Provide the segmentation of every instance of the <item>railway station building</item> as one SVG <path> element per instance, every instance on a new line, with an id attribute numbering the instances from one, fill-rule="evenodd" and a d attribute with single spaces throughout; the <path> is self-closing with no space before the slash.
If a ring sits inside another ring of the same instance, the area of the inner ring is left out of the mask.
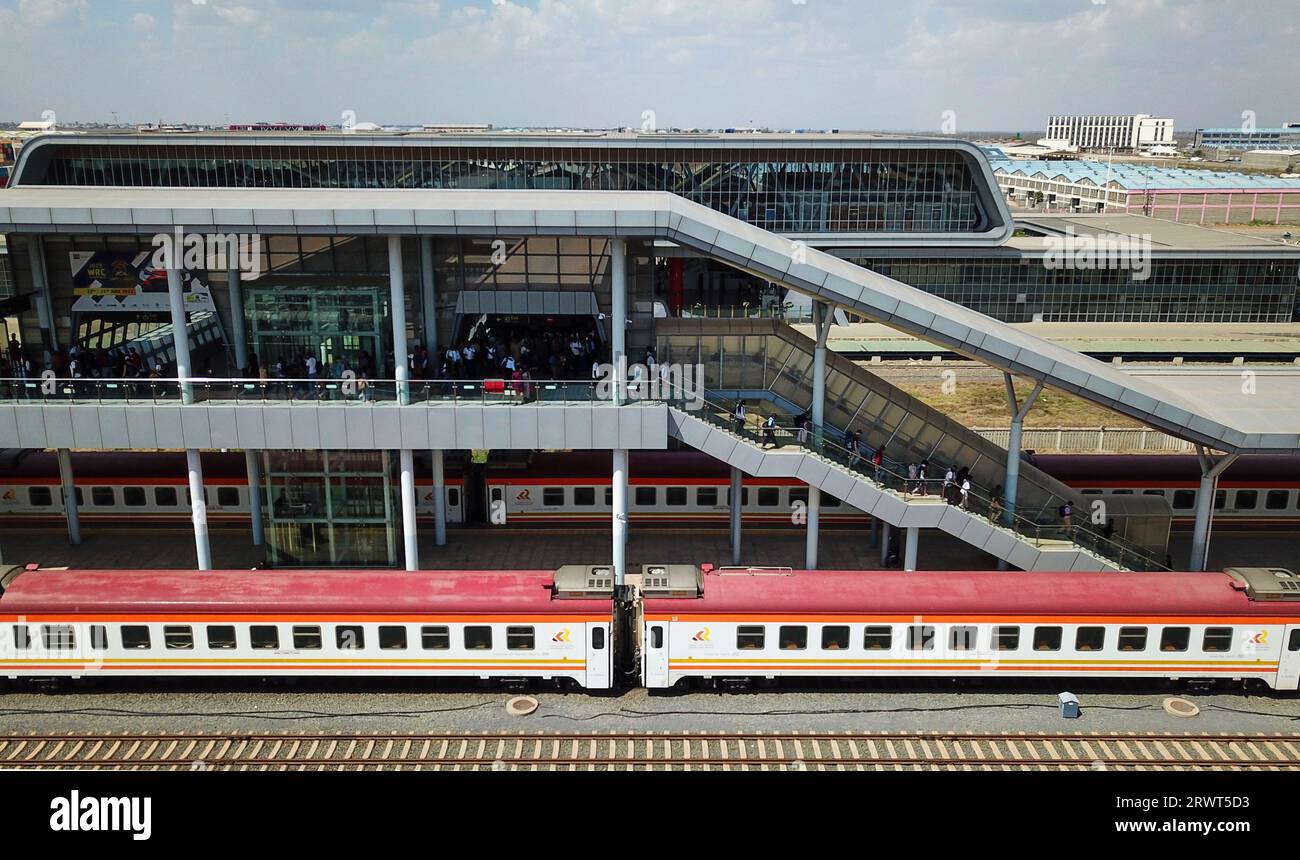
<path id="1" fill-rule="evenodd" d="M 200 451 L 244 451 L 251 534 L 274 564 L 419 567 L 417 478 L 430 481 L 428 518 L 443 544 L 449 505 L 509 517 L 513 498 L 466 498 L 448 477 L 448 465 L 471 470 L 482 452 L 613 451 L 607 496 L 591 502 L 610 516 L 613 570 L 625 571 L 629 452 L 692 447 L 730 466 L 730 482 L 710 503 L 729 512 L 733 562 L 743 562 L 741 532 L 744 476 L 794 479 L 806 485 L 807 567 L 816 568 L 822 499 L 870 514 L 875 546 L 900 545 L 903 566 L 914 570 L 923 529 L 941 529 L 1018 569 L 1143 569 L 1163 566 L 1162 548 L 1102 531 L 1103 522 L 1060 523 L 1059 510 L 1084 500 L 1019 457 L 1019 424 L 1045 385 L 1081 396 L 1199 445 L 1204 469 L 1192 566 L 1204 563 L 1215 477 L 1239 455 L 1300 452 L 1300 378 L 1280 370 L 1246 393 L 1238 374 L 1126 372 L 1006 326 L 1029 318 L 1291 319 L 1299 256 L 1281 245 L 1217 247 L 1174 236 L 1146 255 L 1157 283 L 1128 288 L 1106 268 L 1049 264 L 1046 244 L 1067 233 L 1119 234 L 1131 224 L 1063 224 L 1042 218 L 1017 228 L 983 150 L 960 141 L 859 135 L 482 134 L 230 134 L 58 136 L 28 142 L 0 199 L 0 229 L 10 250 L 20 354 L 0 393 L 0 448 L 59 450 L 65 514 L 75 541 L 77 511 L 68 451 L 184 450 L 198 568 L 210 567 L 206 517 L 221 502 L 204 484 Z M 996 446 L 825 347 L 831 326 L 850 317 L 883 323 L 1003 371 L 1014 420 L 1007 449 Z M 967 466 L 973 485 L 968 505 L 942 505 L 909 483 L 908 466 L 923 461 Z M 735 413 L 741 402 L 789 427 L 805 414 L 812 431 L 777 449 Z M 815 337 L 800 336 L 789 323 L 812 320 Z M 1120 520 L 1152 515 L 1133 506 Z"/>

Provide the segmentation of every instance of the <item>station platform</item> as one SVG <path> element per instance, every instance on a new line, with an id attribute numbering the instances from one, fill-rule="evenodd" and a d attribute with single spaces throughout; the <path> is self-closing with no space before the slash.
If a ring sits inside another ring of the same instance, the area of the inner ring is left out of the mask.
<path id="1" fill-rule="evenodd" d="M 43 566 L 107 569 L 186 569 L 194 566 L 194 539 L 188 529 L 158 530 L 125 530 L 87 526 L 80 546 L 71 546 L 60 529 L 0 529 L 0 552 L 5 564 L 39 563 Z M 436 547 L 431 533 L 420 538 L 419 553 L 423 569 L 554 569 L 564 564 L 605 562 L 609 556 L 609 533 L 602 530 L 558 530 L 544 533 L 449 527 L 446 546 Z M 630 566 L 652 563 L 677 564 L 728 564 L 731 552 L 726 532 L 631 529 L 626 557 Z M 1300 531 L 1218 531 L 1211 544 L 1208 569 L 1217 570 L 1233 566 L 1278 566 L 1300 570 Z M 994 570 L 996 558 L 936 529 L 925 529 L 920 540 L 918 570 Z M 803 568 L 806 538 L 801 534 L 750 529 L 744 534 L 742 560 L 755 566 Z M 879 569 L 879 549 L 870 548 L 867 533 L 827 530 L 821 534 L 820 568 L 830 570 Z M 213 528 L 211 538 L 213 562 L 216 569 L 249 569 L 264 563 L 263 549 L 252 546 L 243 530 Z M 1176 532 L 1170 539 L 1170 552 L 1175 559 L 1187 559 L 1191 534 Z"/>
<path id="2" fill-rule="evenodd" d="M 1016 330 L 1086 355 L 1107 359 L 1117 356 L 1147 361 L 1181 357 L 1188 361 L 1229 361 L 1238 357 L 1254 362 L 1277 362 L 1291 364 L 1300 356 L 1300 323 L 1070 323 L 1045 322 L 1010 324 Z M 832 326 L 827 344 L 833 351 L 854 359 L 878 355 L 885 360 L 922 356 L 954 355 L 951 350 L 878 323 L 852 323 L 847 326 Z M 808 323 L 791 326 L 808 337 L 815 337 L 814 327 Z"/>

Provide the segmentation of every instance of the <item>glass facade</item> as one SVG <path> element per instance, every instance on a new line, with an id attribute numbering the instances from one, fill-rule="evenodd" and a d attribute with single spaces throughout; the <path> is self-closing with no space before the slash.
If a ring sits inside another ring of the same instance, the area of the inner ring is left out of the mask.
<path id="1" fill-rule="evenodd" d="M 388 292 L 379 288 L 356 285 L 306 288 L 246 287 L 246 312 L 251 348 L 260 361 L 272 366 L 277 362 L 287 362 L 313 354 L 328 372 L 338 361 L 348 368 L 368 367 L 373 378 L 387 378 L 393 368 L 383 344 L 391 341 L 391 332 L 386 333 Z"/>
<path id="2" fill-rule="evenodd" d="M 565 146 L 562 139 L 548 146 L 400 145 L 333 145 L 306 140 L 256 144 L 222 140 L 214 145 L 60 142 L 41 146 L 19 176 L 16 184 L 68 186 L 250 188 L 407 188 L 667 191 L 764 228 L 781 233 L 965 233 L 986 231 L 993 226 L 978 193 L 983 182 L 975 175 L 973 158 L 951 149 L 854 146 L 850 140 L 835 148 L 668 146 Z"/>
<path id="3" fill-rule="evenodd" d="M 333 566 L 338 567 L 387 567 L 397 564 L 396 522 L 400 503 L 394 494 L 391 461 L 388 451 L 268 451 L 261 454 L 268 564 L 277 567 Z"/>
<path id="4" fill-rule="evenodd" d="M 1005 322 L 1291 322 L 1297 315 L 1297 262 L 1293 259 L 1150 259 L 1150 276 L 1145 280 L 1134 280 L 1130 269 L 1048 269 L 1041 259 L 1010 257 L 883 258 L 853 257 L 852 262 Z"/>

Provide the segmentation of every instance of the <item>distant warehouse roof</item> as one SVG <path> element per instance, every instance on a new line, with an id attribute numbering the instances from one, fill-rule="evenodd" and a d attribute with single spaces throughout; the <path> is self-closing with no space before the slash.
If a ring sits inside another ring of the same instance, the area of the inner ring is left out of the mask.
<path id="1" fill-rule="evenodd" d="M 1067 182 L 1091 184 L 1100 187 L 1108 181 L 1111 186 L 1131 190 L 1161 189 L 1234 190 L 1277 190 L 1300 191 L 1300 179 L 1285 179 L 1264 175 L 1254 175 L 1232 172 L 1156 167 L 1117 163 L 1111 165 L 1096 161 L 1049 161 L 1038 160 L 1019 162 L 992 162 L 995 175 L 1033 177 L 1051 180 L 1059 178 Z"/>

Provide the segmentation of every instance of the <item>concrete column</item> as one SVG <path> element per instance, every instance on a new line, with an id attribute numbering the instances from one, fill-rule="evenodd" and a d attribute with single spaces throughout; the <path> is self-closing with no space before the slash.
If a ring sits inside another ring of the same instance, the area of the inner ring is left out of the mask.
<path id="1" fill-rule="evenodd" d="M 400 484 L 405 567 L 407 571 L 419 570 L 416 522 L 416 502 L 414 476 L 413 453 L 411 449 L 400 449 Z"/>
<path id="2" fill-rule="evenodd" d="M 1203 446 L 1197 445 L 1196 449 L 1202 472 L 1198 492 L 1191 549 L 1188 570 L 1193 571 L 1204 571 L 1207 564 L 1211 526 L 1218 478 L 1238 457 L 1234 454 L 1227 455 L 1215 462 Z"/>
<path id="3" fill-rule="evenodd" d="M 228 239 L 227 262 L 227 281 L 232 327 L 231 326 L 235 359 L 241 375 L 245 374 L 249 365 L 245 316 L 242 302 L 241 275 L 239 267 L 238 237 L 233 235 Z M 260 541 L 255 540 L 255 545 L 260 545 Z M 258 360 L 265 361 L 264 355 Z"/>
<path id="4" fill-rule="evenodd" d="M 440 360 L 437 339 L 436 295 L 434 276 L 433 236 L 420 237 L 421 292 L 424 322 L 424 333 L 423 344 L 428 351 L 435 370 L 441 364 Z"/>
<path id="5" fill-rule="evenodd" d="M 808 492 L 805 570 L 816 570 L 818 563 L 819 523 L 820 507 L 820 489 L 810 486 Z"/>
<path id="6" fill-rule="evenodd" d="M 614 369 L 615 382 L 613 394 L 616 405 L 625 402 L 625 391 L 627 372 L 626 349 L 627 293 L 626 262 L 626 240 L 613 238 L 610 242 L 611 272 L 611 359 Z"/>
<path id="7" fill-rule="evenodd" d="M 192 515 L 196 547 L 197 565 L 199 570 L 212 570 L 212 565 L 206 511 L 206 503 L 200 454 L 197 449 L 187 449 L 186 454 L 189 490 L 191 499 Z"/>
<path id="8" fill-rule="evenodd" d="M 816 326 L 816 341 L 814 355 L 811 416 L 814 427 L 814 439 L 815 447 L 820 449 L 824 438 L 823 423 L 824 419 L 827 340 L 831 324 L 832 315 L 830 306 L 826 302 L 815 301 L 813 307 Z"/>
<path id="9" fill-rule="evenodd" d="M 891 525 L 887 522 L 881 521 L 881 528 L 880 555 L 880 567 L 885 567 L 887 563 L 891 536 Z"/>
<path id="10" fill-rule="evenodd" d="M 730 540 L 732 551 L 732 565 L 740 565 L 741 556 L 742 522 L 742 501 L 743 497 L 742 474 L 740 469 L 732 466 L 729 498 L 730 516 Z"/>
<path id="11" fill-rule="evenodd" d="M 182 402 L 187 405 L 193 402 L 193 386 L 187 381 L 191 376 L 191 363 L 181 270 L 177 269 L 167 269 L 167 276 L 171 320 L 172 324 L 177 378 L 180 380 L 180 390 Z"/>
<path id="12" fill-rule="evenodd" d="M 628 450 L 616 448 L 613 452 L 612 490 L 612 564 L 614 571 L 614 580 L 616 585 L 624 585 L 626 570 L 626 546 L 628 523 L 627 503 L 628 485 Z"/>
<path id="13" fill-rule="evenodd" d="M 45 264 L 43 242 L 40 236 L 29 237 L 28 248 L 33 285 L 38 293 L 36 304 L 38 323 L 42 335 L 44 365 L 48 366 L 54 353 L 58 348 L 57 330 Z"/>
<path id="14" fill-rule="evenodd" d="M 446 545 L 446 497 L 444 467 L 444 450 L 436 449 L 431 452 L 433 461 L 433 489 L 435 505 L 435 545 L 440 546 Z"/>
<path id="15" fill-rule="evenodd" d="M 79 515 L 69 448 L 58 448 L 57 453 L 57 458 L 70 543 L 75 546 L 81 543 Z"/>
<path id="16" fill-rule="evenodd" d="M 919 539 L 919 527 L 908 527 L 906 530 L 904 560 L 904 570 L 910 572 L 916 570 Z"/>
<path id="17" fill-rule="evenodd" d="M 880 539 L 880 528 L 881 522 L 879 518 L 873 516 L 871 519 L 871 527 L 868 546 L 870 548 L 878 548 Z"/>
<path id="18" fill-rule="evenodd" d="M 261 546 L 265 543 L 260 474 L 260 469 L 257 453 L 251 450 L 245 450 L 247 489 L 249 501 L 252 535 L 252 542 L 254 546 Z"/>
<path id="19" fill-rule="evenodd" d="M 390 306 L 393 333 L 394 355 L 394 378 L 397 382 L 397 394 L 398 402 L 404 405 L 409 403 L 409 390 L 408 349 L 406 331 L 403 264 L 402 259 L 401 237 L 391 235 L 388 239 L 388 257 L 391 295 Z"/>
<path id="20" fill-rule="evenodd" d="M 1007 461 L 1004 486 L 1004 522 L 1009 525 L 1013 524 L 1017 501 L 1017 491 L 1020 461 L 1023 420 L 1043 388 L 1042 380 L 1038 382 L 1022 406 L 1018 402 L 1012 375 L 1004 372 L 1004 381 L 1012 418 L 1007 449 Z"/>

